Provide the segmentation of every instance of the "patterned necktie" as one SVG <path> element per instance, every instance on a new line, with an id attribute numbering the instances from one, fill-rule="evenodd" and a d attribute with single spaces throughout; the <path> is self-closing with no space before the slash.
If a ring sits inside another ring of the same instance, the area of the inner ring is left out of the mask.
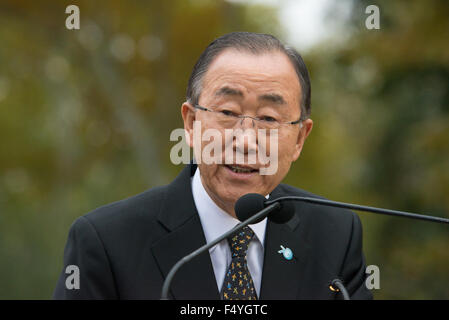
<path id="1" fill-rule="evenodd" d="M 254 236 L 254 232 L 246 225 L 239 234 L 235 234 L 232 238 L 228 238 L 229 245 L 231 249 L 232 259 L 231 263 L 225 276 L 221 292 L 221 296 L 223 300 L 257 300 L 257 296 L 251 276 L 247 265 L 247 261 L 246 257 L 249 244 Z"/>

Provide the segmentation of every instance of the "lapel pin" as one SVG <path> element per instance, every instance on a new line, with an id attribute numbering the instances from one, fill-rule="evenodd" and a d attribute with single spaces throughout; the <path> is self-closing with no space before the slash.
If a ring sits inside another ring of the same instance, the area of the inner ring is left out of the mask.
<path id="1" fill-rule="evenodd" d="M 293 257 L 293 253 L 291 249 L 289 248 L 284 248 L 281 244 L 281 250 L 278 251 L 278 253 L 283 254 L 284 258 L 287 260 L 291 260 Z"/>

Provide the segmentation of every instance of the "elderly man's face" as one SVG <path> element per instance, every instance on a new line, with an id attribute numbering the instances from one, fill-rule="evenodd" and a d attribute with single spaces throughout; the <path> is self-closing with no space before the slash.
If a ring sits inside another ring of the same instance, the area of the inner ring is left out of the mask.
<path id="1" fill-rule="evenodd" d="M 300 105 L 301 90 L 299 80 L 292 64 L 284 53 L 275 51 L 257 55 L 232 49 L 226 49 L 211 64 L 202 81 L 202 89 L 198 105 L 215 110 L 230 110 L 235 114 L 256 117 L 269 117 L 283 122 L 297 121 L 301 116 Z M 257 159 L 256 164 L 231 164 L 219 163 L 207 164 L 203 162 L 199 163 L 200 172 L 203 185 L 211 198 L 224 210 L 235 217 L 234 204 L 242 195 L 249 193 L 269 194 L 282 180 L 288 172 L 293 161 L 297 160 L 301 152 L 305 140 L 312 128 L 313 124 L 312 119 L 304 120 L 302 130 L 299 124 L 294 125 L 290 124 L 281 125 L 278 130 L 278 146 L 277 169 L 273 174 L 263 175 L 258 171 L 262 167 L 267 167 Z M 224 129 L 216 120 L 216 114 L 195 109 L 187 102 L 182 105 L 182 113 L 187 136 L 190 146 L 194 148 L 193 137 L 193 121 L 200 121 L 202 132 L 211 128 L 220 130 L 224 134 Z M 240 150 L 247 157 L 250 150 L 262 151 L 257 146 L 257 140 L 253 141 L 244 140 L 243 146 L 236 146 L 237 137 L 233 142 L 235 151 Z M 232 129 L 258 129 L 253 127 L 253 120 L 247 118 L 242 121 L 238 121 Z M 253 169 L 253 172 L 235 172 L 236 166 Z M 211 141 L 202 141 L 202 148 Z M 263 152 L 269 152 L 270 148 Z"/>

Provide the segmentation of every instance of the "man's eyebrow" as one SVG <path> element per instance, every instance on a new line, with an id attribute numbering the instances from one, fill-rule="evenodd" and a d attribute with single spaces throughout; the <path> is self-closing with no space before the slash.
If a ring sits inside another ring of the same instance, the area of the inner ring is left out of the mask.
<path id="1" fill-rule="evenodd" d="M 259 96 L 258 95 L 258 100 L 261 101 L 265 101 L 277 104 L 278 105 L 282 105 L 286 104 L 286 102 L 284 98 L 279 94 L 275 93 L 266 93 L 268 94 L 263 94 Z M 226 86 L 219 88 L 215 93 L 215 96 L 234 96 L 243 97 L 244 95 L 242 91 L 241 90 Z"/>
<path id="2" fill-rule="evenodd" d="M 242 97 L 244 96 L 243 92 L 237 89 L 226 86 L 221 88 L 215 92 L 215 96 L 235 96 Z"/>
<path id="3" fill-rule="evenodd" d="M 274 103 L 278 105 L 282 105 L 286 104 L 286 102 L 282 96 L 278 94 L 274 93 L 268 93 L 270 94 L 265 94 L 258 96 L 258 100 L 260 101 L 260 100 Z"/>

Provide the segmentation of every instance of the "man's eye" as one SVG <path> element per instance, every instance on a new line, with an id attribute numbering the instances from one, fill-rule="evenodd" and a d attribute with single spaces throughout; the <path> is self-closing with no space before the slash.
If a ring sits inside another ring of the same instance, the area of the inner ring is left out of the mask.
<path id="1" fill-rule="evenodd" d="M 228 110 L 221 110 L 220 112 L 225 115 L 228 116 L 235 116 L 235 115 L 232 111 Z"/>
<path id="2" fill-rule="evenodd" d="M 274 118 L 269 116 L 264 116 L 260 118 L 261 120 L 269 122 L 273 122 L 278 121 Z"/>

